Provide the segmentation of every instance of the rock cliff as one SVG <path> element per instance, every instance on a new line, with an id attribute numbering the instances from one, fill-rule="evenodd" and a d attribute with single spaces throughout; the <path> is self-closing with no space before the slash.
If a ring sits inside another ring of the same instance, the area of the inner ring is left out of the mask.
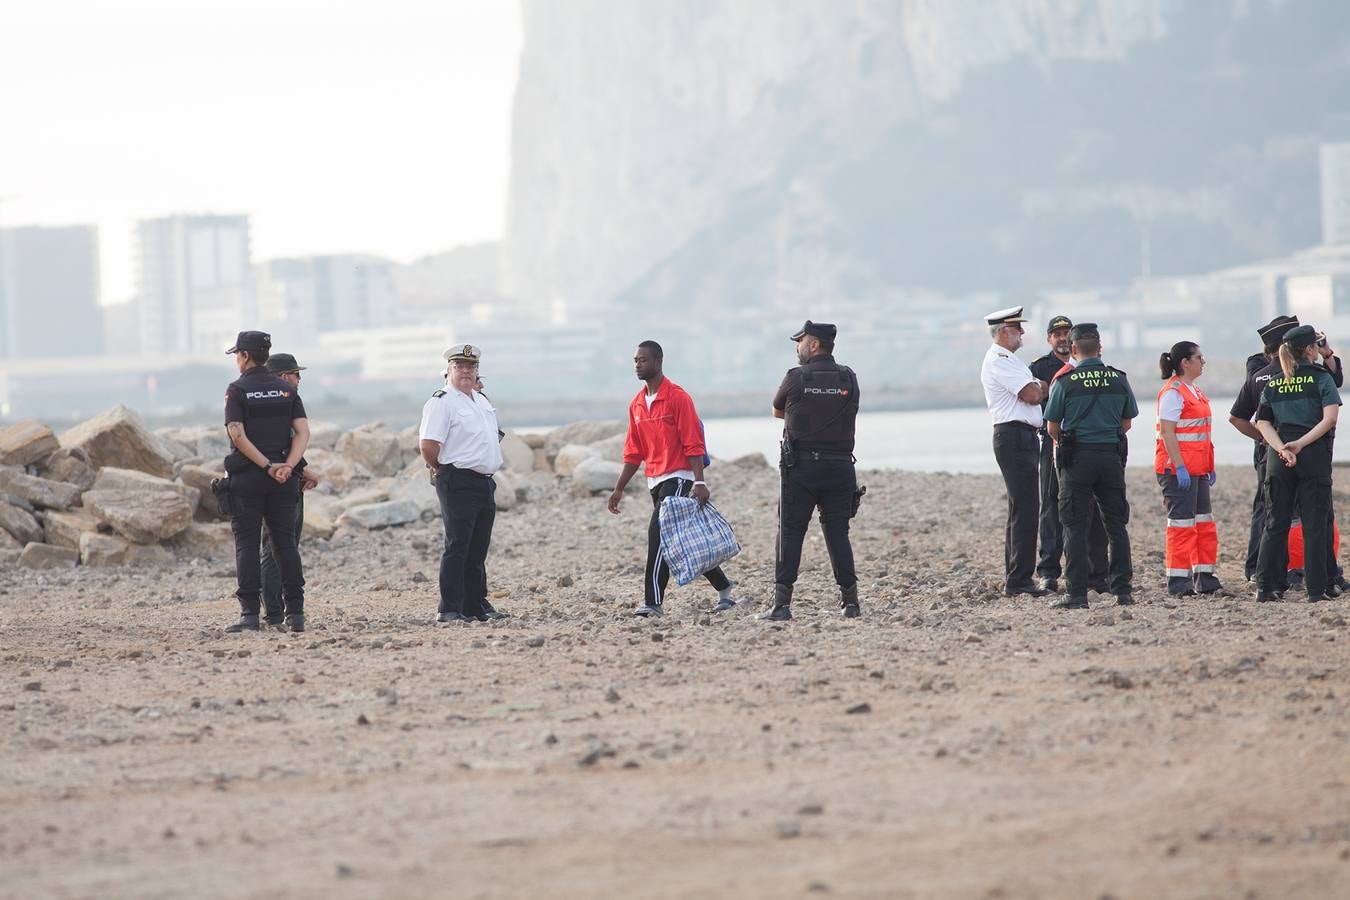
<path id="1" fill-rule="evenodd" d="M 1138 274 L 1146 258 L 1154 273 L 1195 271 L 1285 251 L 1318 240 L 1316 144 L 1327 137 L 1328 115 L 1350 106 L 1349 4 L 1320 0 L 672 0 L 652 4 L 623 0 L 523 0 L 525 36 L 515 109 L 510 210 L 502 263 L 505 293 L 542 306 L 559 298 L 578 306 L 679 298 L 714 305 L 736 302 L 794 307 L 804 296 L 882 297 L 907 286 L 954 291 L 1116 281 Z"/>

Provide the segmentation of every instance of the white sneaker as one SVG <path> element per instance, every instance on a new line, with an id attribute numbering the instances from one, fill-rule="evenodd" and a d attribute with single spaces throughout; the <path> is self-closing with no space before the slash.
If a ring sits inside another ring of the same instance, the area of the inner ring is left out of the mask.
<path id="1" fill-rule="evenodd" d="M 653 606 L 642 604 L 635 608 L 633 615 L 640 617 L 657 617 L 662 615 L 662 610 L 660 606 Z"/>

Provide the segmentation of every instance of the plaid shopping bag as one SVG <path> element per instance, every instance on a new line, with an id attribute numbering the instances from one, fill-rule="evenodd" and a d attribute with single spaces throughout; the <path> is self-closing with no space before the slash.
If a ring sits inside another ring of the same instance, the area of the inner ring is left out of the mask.
<path id="1" fill-rule="evenodd" d="M 701 506 L 694 497 L 673 496 L 663 499 L 659 512 L 659 526 L 661 541 L 661 551 L 677 584 L 686 586 L 704 573 L 738 554 L 741 548 L 728 521 L 709 503 Z"/>

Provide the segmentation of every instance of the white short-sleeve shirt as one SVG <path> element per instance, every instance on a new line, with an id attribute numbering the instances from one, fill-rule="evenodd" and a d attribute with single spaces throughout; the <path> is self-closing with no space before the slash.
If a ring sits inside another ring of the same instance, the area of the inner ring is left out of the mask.
<path id="1" fill-rule="evenodd" d="M 1019 399 L 1017 395 L 1025 386 L 1036 381 L 1028 366 L 1007 349 L 994 342 L 987 352 L 981 368 L 981 380 L 992 421 L 995 425 L 1010 422 L 1023 422 L 1039 429 L 1043 423 L 1042 411 L 1039 403 L 1027 403 Z"/>
<path id="2" fill-rule="evenodd" d="M 1158 405 L 1157 418 L 1161 421 L 1169 421 L 1176 422 L 1180 420 L 1184 405 L 1184 399 L 1178 389 L 1171 389 L 1162 393 Z M 1182 382 L 1181 383 L 1195 399 L 1199 399 L 1200 395 L 1197 389 Z"/>
<path id="3" fill-rule="evenodd" d="M 498 424 L 495 409 L 481 393 L 466 394 L 452 387 L 447 387 L 443 393 L 438 391 L 424 406 L 419 433 L 420 439 L 436 441 L 441 444 L 437 459 L 441 465 L 449 465 L 491 476 L 501 467 L 503 460 L 498 437 Z"/>

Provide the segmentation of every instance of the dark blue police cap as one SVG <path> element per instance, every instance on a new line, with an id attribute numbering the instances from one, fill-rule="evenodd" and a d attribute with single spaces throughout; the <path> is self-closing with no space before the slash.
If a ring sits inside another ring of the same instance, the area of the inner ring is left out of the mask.
<path id="1" fill-rule="evenodd" d="M 242 351 L 257 351 L 270 349 L 271 343 L 271 335 L 264 332 L 258 331 L 239 331 L 234 345 L 226 351 L 227 356 Z"/>
<path id="2" fill-rule="evenodd" d="M 815 323 L 808 319 L 800 330 L 789 339 L 795 342 L 808 335 L 827 342 L 834 342 L 837 332 L 836 325 L 828 323 Z"/>

